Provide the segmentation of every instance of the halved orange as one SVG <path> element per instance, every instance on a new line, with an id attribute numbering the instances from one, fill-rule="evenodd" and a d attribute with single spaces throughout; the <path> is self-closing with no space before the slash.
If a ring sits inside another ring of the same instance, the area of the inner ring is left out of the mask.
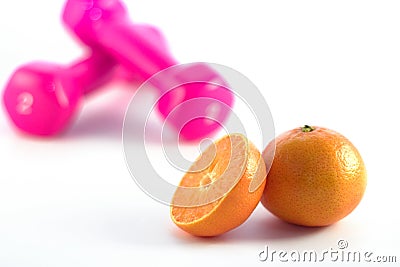
<path id="1" fill-rule="evenodd" d="M 259 202 L 265 186 L 266 167 L 259 151 L 246 137 L 240 134 L 232 134 L 223 137 L 210 146 L 202 153 L 182 179 L 172 201 L 170 213 L 174 223 L 183 230 L 195 236 L 214 236 L 222 234 L 235 228 L 242 224 L 251 214 Z"/>

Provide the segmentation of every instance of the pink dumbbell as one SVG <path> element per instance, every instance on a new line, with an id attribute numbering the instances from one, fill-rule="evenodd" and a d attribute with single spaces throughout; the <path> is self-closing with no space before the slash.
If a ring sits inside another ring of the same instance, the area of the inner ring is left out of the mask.
<path id="1" fill-rule="evenodd" d="M 72 117 L 79 102 L 83 95 L 87 94 L 111 79 L 111 74 L 115 64 L 114 58 L 108 57 L 102 53 L 93 53 L 91 56 L 84 60 L 73 64 L 69 67 L 62 67 L 55 64 L 43 62 L 36 62 L 27 64 L 20 67 L 13 73 L 6 86 L 3 97 L 5 107 L 11 119 L 18 128 L 25 132 L 36 135 L 50 135 L 55 134 L 63 130 Z"/>
<path id="2" fill-rule="evenodd" d="M 75 63 L 68 67 L 63 67 L 56 64 L 43 62 L 36 62 L 27 64 L 20 67 L 13 73 L 6 86 L 3 97 L 5 107 L 12 121 L 18 128 L 27 133 L 44 136 L 56 134 L 63 130 L 71 119 L 82 97 L 87 94 L 98 88 L 112 79 L 114 67 L 117 65 L 115 60 L 106 53 L 101 52 L 101 49 L 96 48 L 92 54 L 86 59 Z M 166 47 L 165 41 L 158 29 L 148 25 L 139 25 L 138 30 L 154 41 L 157 41 Z M 136 79 L 138 76 L 132 76 Z"/>
<path id="3" fill-rule="evenodd" d="M 125 7 L 120 0 L 68 0 L 64 9 L 63 18 L 66 25 L 86 44 L 91 47 L 100 47 L 114 57 L 120 64 L 133 73 L 145 80 L 162 70 L 178 64 L 176 60 L 158 43 L 148 38 L 147 34 L 140 31 L 135 24 L 131 24 Z M 151 79 L 152 85 L 158 89 L 161 97 L 157 107 L 164 119 L 168 118 L 167 122 L 180 132 L 180 136 L 187 140 L 196 140 L 207 136 L 219 128 L 229 114 L 229 109 L 233 104 L 234 96 L 218 73 L 207 65 L 207 64 L 190 64 L 186 67 L 176 68 L 176 71 L 168 71 L 166 75 L 161 75 L 157 78 Z M 194 101 L 192 105 L 180 105 L 186 101 L 202 98 L 202 101 Z M 178 112 L 172 111 L 180 104 Z M 175 86 L 175 90 L 171 90 L 171 86 Z M 172 112 L 173 116 L 168 117 Z"/>

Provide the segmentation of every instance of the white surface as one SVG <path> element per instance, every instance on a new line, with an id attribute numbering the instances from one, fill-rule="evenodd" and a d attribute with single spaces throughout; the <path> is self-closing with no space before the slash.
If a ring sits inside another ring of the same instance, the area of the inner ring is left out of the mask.
<path id="1" fill-rule="evenodd" d="M 121 128 L 128 92 L 123 90 L 115 90 L 89 100 L 79 118 L 65 135 L 52 139 L 34 139 L 15 133 L 2 111 L 0 118 L 0 266 L 247 266 L 273 264 L 269 262 L 259 263 L 258 254 L 266 245 L 275 250 L 312 249 L 319 251 L 337 247 L 336 242 L 341 239 L 347 240 L 351 251 L 372 251 L 376 255 L 395 255 L 400 262 L 399 172 L 398 158 L 400 146 L 398 116 L 400 112 L 397 95 L 400 87 L 400 1 L 215 1 L 182 1 L 138 0 L 127 3 L 135 20 L 160 26 L 168 38 L 173 52 L 182 62 L 207 61 L 228 65 L 247 75 L 262 91 L 273 112 L 277 133 L 308 123 L 324 126 L 337 130 L 353 141 L 363 155 L 369 174 L 368 187 L 363 201 L 351 215 L 333 226 L 321 229 L 306 229 L 285 224 L 275 219 L 259 206 L 247 222 L 236 230 L 217 238 L 207 239 L 194 238 L 177 229 L 170 220 L 168 207 L 156 202 L 140 191 L 129 175 L 122 153 Z M 62 28 L 59 18 L 63 0 L 0 1 L 0 85 L 4 85 L 11 72 L 21 63 L 37 59 L 66 63 L 80 55 L 81 49 Z"/>

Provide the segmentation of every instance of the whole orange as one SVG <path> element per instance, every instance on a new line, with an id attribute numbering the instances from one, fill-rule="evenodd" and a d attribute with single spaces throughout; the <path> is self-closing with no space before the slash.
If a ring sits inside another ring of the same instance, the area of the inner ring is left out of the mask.
<path id="1" fill-rule="evenodd" d="M 272 163 L 266 182 L 264 193 L 261 201 L 265 208 L 281 219 L 290 223 L 306 226 L 325 226 L 337 222 L 353 211 L 361 200 L 366 188 L 367 179 L 365 166 L 360 154 L 353 144 L 342 135 L 332 130 L 321 127 L 306 126 L 283 133 L 267 146 L 263 153 L 263 157 L 269 167 Z"/>

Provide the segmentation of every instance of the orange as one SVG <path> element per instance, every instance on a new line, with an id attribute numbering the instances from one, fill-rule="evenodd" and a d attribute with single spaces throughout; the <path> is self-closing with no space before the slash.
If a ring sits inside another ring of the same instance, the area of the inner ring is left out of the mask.
<path id="1" fill-rule="evenodd" d="M 275 142 L 271 142 L 262 154 L 268 165 L 273 157 L 272 165 L 268 174 L 265 188 L 262 199 L 262 203 L 270 212 L 283 220 L 294 224 L 306 226 L 325 226 L 337 222 L 353 211 L 362 199 L 366 186 L 366 169 L 360 154 L 351 142 L 342 135 L 334 131 L 320 127 L 311 127 L 306 125 L 284 133 L 276 138 Z M 275 156 L 272 155 L 276 145 Z"/>
<path id="2" fill-rule="evenodd" d="M 170 214 L 173 221 L 178 227 L 195 236 L 217 236 L 235 228 L 242 224 L 251 214 L 261 199 L 265 184 L 266 170 L 265 164 L 258 149 L 241 134 L 232 134 L 224 137 L 211 145 L 202 153 L 182 179 L 174 195 L 171 207 Z"/>

